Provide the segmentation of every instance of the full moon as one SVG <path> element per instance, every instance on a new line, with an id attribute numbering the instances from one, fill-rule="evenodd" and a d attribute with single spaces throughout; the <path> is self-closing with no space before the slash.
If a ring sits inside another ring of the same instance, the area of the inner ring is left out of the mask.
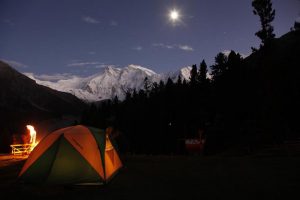
<path id="1" fill-rule="evenodd" d="M 170 11 L 169 15 L 170 19 L 174 22 L 178 20 L 179 18 L 179 12 L 178 11 L 174 9 L 175 10 Z"/>

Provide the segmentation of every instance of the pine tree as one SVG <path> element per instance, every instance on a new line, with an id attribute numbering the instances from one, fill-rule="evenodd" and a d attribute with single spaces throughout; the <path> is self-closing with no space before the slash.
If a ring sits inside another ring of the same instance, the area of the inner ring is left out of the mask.
<path id="1" fill-rule="evenodd" d="M 207 64 L 206 64 L 204 59 L 203 59 L 200 65 L 199 74 L 199 82 L 202 84 L 206 83 L 207 79 Z"/>
<path id="2" fill-rule="evenodd" d="M 161 80 L 160 79 L 159 86 L 159 91 L 161 92 L 165 89 L 165 85 L 163 81 Z"/>
<path id="3" fill-rule="evenodd" d="M 213 80 L 215 81 L 221 77 L 226 72 L 228 67 L 227 66 L 227 58 L 224 53 L 219 53 L 215 58 L 215 64 L 211 66 L 212 71 L 211 75 L 213 76 Z"/>
<path id="4" fill-rule="evenodd" d="M 197 71 L 197 67 L 194 63 L 194 65 L 192 65 L 192 68 L 190 72 L 190 81 L 191 85 L 193 85 L 197 84 L 198 75 Z"/>
<path id="5" fill-rule="evenodd" d="M 127 92 L 126 90 L 125 96 L 125 100 L 126 102 L 130 101 L 131 97 L 132 97 L 132 95 L 130 90 L 128 90 Z"/>
<path id="6" fill-rule="evenodd" d="M 149 77 L 145 77 L 144 82 L 144 89 L 146 92 L 148 94 L 151 87 L 151 84 L 148 78 Z"/>
<path id="7" fill-rule="evenodd" d="M 118 96 L 116 94 L 113 100 L 113 105 L 116 106 L 118 105 L 119 101 Z"/>
<path id="8" fill-rule="evenodd" d="M 170 77 L 167 79 L 166 88 L 169 89 L 174 85 L 174 84 L 171 78 Z"/>
<path id="9" fill-rule="evenodd" d="M 144 101 L 147 97 L 147 96 L 146 92 L 142 89 L 140 91 L 139 89 L 138 96 L 139 100 L 142 101 L 140 100 Z"/>
<path id="10" fill-rule="evenodd" d="M 136 101 L 138 97 L 138 94 L 135 88 L 133 91 L 132 98 Z"/>
<path id="11" fill-rule="evenodd" d="M 178 86 L 182 85 L 182 79 L 180 75 L 178 75 L 177 84 Z"/>
<path id="12" fill-rule="evenodd" d="M 269 43 L 275 36 L 275 35 L 273 32 L 273 27 L 271 24 L 275 17 L 275 11 L 272 7 L 272 5 L 271 0 L 253 0 L 252 2 L 252 6 L 254 9 L 253 11 L 254 15 L 258 15 L 260 19 L 261 25 L 261 30 L 260 30 L 254 34 L 261 39 L 262 43 L 261 47 Z"/>
<path id="13" fill-rule="evenodd" d="M 232 50 L 228 56 L 227 60 L 228 60 L 227 62 L 228 70 L 232 70 L 236 68 L 241 64 L 242 58 L 240 54 L 238 53 L 236 53 L 233 51 Z"/>

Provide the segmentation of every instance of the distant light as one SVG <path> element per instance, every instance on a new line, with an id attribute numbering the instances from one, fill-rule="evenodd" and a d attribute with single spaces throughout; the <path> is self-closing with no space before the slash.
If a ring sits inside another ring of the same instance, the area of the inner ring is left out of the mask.
<path id="1" fill-rule="evenodd" d="M 180 16 L 178 11 L 176 9 L 172 9 L 174 10 L 171 10 L 169 14 L 169 18 L 174 22 L 177 22 L 175 21 L 179 20 Z"/>

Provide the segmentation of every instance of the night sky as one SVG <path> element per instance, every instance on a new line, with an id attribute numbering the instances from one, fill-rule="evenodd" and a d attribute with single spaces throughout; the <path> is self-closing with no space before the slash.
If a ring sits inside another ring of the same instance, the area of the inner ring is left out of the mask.
<path id="1" fill-rule="evenodd" d="M 176 70 L 187 65 L 199 64 L 204 58 L 209 65 L 212 64 L 217 53 L 228 50 L 234 50 L 244 55 L 250 54 L 251 46 L 258 47 L 260 42 L 255 33 L 260 27 L 259 18 L 252 13 L 251 0 L 184 0 L 179 1 L 159 0 L 0 0 L 0 59 L 8 62 L 21 72 L 31 72 L 37 74 L 62 74 L 66 73 L 84 76 L 98 72 L 107 65 L 113 65 L 123 67 L 129 64 L 137 64 L 151 69 L 159 73 Z M 293 25 L 295 20 L 300 14 L 300 0 L 273 0 L 273 8 L 277 11 L 273 24 L 277 38 L 288 31 Z M 178 21 L 172 22 L 168 16 L 171 9 L 177 9 L 180 17 Z"/>

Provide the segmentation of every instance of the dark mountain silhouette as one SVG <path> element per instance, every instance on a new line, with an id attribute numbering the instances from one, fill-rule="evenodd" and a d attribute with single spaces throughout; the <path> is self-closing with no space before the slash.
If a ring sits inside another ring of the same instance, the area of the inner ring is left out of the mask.
<path id="1" fill-rule="evenodd" d="M 20 132 L 25 132 L 25 126 L 27 123 L 38 124 L 39 122 L 53 118 L 60 118 L 66 115 L 74 115 L 72 116 L 80 115 L 82 110 L 87 106 L 80 100 L 71 94 L 57 91 L 37 84 L 32 80 L 14 69 L 4 62 L 0 61 L 0 98 L 1 142 L 0 147 L 7 147 L 7 143 L 9 143 L 11 139 L 11 135 Z"/>

